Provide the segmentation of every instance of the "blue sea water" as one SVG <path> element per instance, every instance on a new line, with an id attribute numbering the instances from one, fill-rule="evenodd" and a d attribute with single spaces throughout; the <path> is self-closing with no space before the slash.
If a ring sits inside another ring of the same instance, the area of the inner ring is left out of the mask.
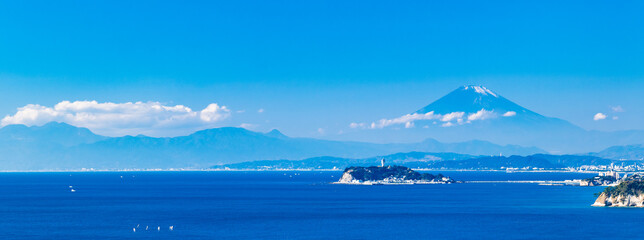
<path id="1" fill-rule="evenodd" d="M 609 239 L 641 239 L 644 233 L 644 209 L 590 207 L 596 197 L 592 193 L 602 191 L 602 187 L 545 186 L 534 184 L 502 183 L 483 183 L 439 185 L 373 186 L 338 185 L 328 183 L 338 179 L 342 172 L 75 172 L 71 173 L 0 173 L 0 239 Z M 563 173 L 447 172 L 442 172 L 458 180 L 559 180 L 589 177 L 593 174 Z M 69 186 L 77 191 L 71 192 Z"/>

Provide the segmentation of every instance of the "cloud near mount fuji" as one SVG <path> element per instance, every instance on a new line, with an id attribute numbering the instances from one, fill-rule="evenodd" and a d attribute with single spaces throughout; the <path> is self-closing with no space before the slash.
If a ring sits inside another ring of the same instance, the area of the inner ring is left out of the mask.
<path id="1" fill-rule="evenodd" d="M 190 108 L 182 105 L 167 106 L 158 102 L 138 102 L 116 103 L 109 102 L 101 103 L 94 101 L 63 101 L 52 107 L 48 107 L 35 104 L 30 104 L 17 109 L 16 114 L 5 116 L 0 122 L 1 127 L 12 124 L 23 124 L 29 126 L 42 125 L 48 122 L 62 122 L 79 127 L 85 127 L 99 134 L 111 136 L 134 135 L 143 134 L 153 136 L 168 136 L 188 133 L 192 130 L 202 129 L 212 127 L 230 116 L 230 111 L 227 107 L 212 103 L 200 111 L 194 111 Z"/>
<path id="2" fill-rule="evenodd" d="M 498 114 L 493 111 L 482 109 L 474 113 L 467 114 L 464 112 L 453 112 L 445 114 L 436 114 L 432 111 L 424 114 L 417 113 L 407 114 L 397 118 L 389 119 L 382 119 L 370 124 L 364 123 L 352 123 L 348 126 L 351 128 L 370 129 L 380 129 L 391 126 L 398 125 L 403 125 L 407 128 L 413 128 L 415 121 L 432 120 L 443 122 L 440 126 L 445 127 L 449 127 L 471 123 L 471 122 L 494 118 L 498 117 Z M 511 117 L 517 114 L 509 114 L 505 113 L 503 117 Z"/>
<path id="3" fill-rule="evenodd" d="M 596 121 L 603 120 L 607 118 L 607 115 L 606 115 L 602 113 L 598 113 L 593 116 L 593 120 Z"/>

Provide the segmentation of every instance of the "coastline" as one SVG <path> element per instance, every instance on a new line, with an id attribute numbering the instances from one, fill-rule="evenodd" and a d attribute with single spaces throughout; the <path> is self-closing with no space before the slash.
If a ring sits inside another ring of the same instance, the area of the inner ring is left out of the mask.
<path id="1" fill-rule="evenodd" d="M 307 168 L 303 169 L 215 169 L 207 168 L 203 169 L 197 168 L 170 168 L 166 169 L 70 169 L 60 170 L 56 169 L 52 170 L 0 170 L 0 173 L 23 173 L 40 172 L 45 173 L 52 172 L 50 173 L 61 172 L 263 172 L 267 171 L 272 172 L 291 172 L 295 171 L 306 172 L 318 171 L 323 172 L 342 172 L 344 169 L 311 169 Z M 411 169 L 415 171 L 430 171 L 453 172 L 492 172 L 523 173 L 531 172 L 532 173 L 599 173 L 604 171 L 580 171 L 558 170 L 515 170 L 511 171 L 490 169 L 438 169 L 416 168 Z M 633 172 L 625 172 L 629 174 Z"/>

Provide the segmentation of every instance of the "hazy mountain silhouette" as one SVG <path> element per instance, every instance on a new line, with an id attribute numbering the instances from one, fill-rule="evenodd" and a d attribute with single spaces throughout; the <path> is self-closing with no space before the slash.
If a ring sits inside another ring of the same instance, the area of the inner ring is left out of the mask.
<path id="1" fill-rule="evenodd" d="M 63 123 L 50 123 L 43 126 L 28 127 L 20 125 L 10 125 L 0 129 L 0 169 L 9 170 L 75 169 L 85 168 L 108 169 L 143 168 L 200 168 L 220 164 L 265 159 L 300 159 L 330 155 L 342 157 L 361 158 L 393 153 L 414 151 L 437 152 L 453 152 L 476 155 L 525 154 L 544 152 L 537 148 L 529 148 L 512 145 L 502 146 L 483 141 L 471 141 L 459 143 L 442 143 L 432 139 L 412 144 L 375 144 L 371 143 L 331 141 L 306 138 L 291 138 L 282 134 L 276 130 L 266 133 L 253 132 L 245 129 L 228 127 L 209 129 L 196 132 L 187 136 L 161 138 L 142 136 L 107 137 L 96 135 L 84 128 L 79 128 Z"/>
<path id="2" fill-rule="evenodd" d="M 637 145 L 613 146 L 596 153 L 590 153 L 589 155 L 601 157 L 610 159 L 621 160 L 644 160 L 644 145 L 640 144 Z"/>

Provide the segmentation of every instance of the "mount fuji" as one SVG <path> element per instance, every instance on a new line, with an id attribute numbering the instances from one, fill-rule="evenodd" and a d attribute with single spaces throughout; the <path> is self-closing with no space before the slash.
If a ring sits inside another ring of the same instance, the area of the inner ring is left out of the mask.
<path id="1" fill-rule="evenodd" d="M 453 91 L 441 98 L 417 111 L 416 113 L 420 113 L 424 114 L 432 111 L 441 114 L 446 114 L 454 112 L 461 112 L 472 113 L 477 112 L 482 109 L 503 112 L 513 111 L 533 116 L 541 116 L 518 105 L 512 102 L 490 90 L 482 86 L 463 86 Z"/>
<path id="2" fill-rule="evenodd" d="M 548 129 L 552 129 L 572 131 L 582 131 L 584 130 L 564 120 L 556 118 L 546 117 L 523 107 L 482 86 L 464 86 L 455 90 L 443 97 L 417 111 L 416 114 L 427 114 L 433 112 L 435 115 L 444 116 L 439 119 L 447 124 L 443 126 L 466 125 L 497 124 L 499 128 L 518 127 L 524 128 L 527 130 L 535 128 L 541 130 Z M 454 122 L 450 120 L 449 116 L 453 116 Z M 491 121 L 482 121 L 487 119 Z"/>
<path id="3" fill-rule="evenodd" d="M 545 116 L 525 108 L 505 98 L 499 94 L 483 86 L 476 86 L 471 85 L 460 87 L 441 98 L 414 112 L 397 118 L 383 119 L 370 123 L 352 123 L 351 127 L 362 129 L 350 133 L 352 137 L 364 135 L 360 138 L 387 141 L 415 141 L 430 138 L 445 142 L 454 142 L 474 140 L 484 140 L 499 144 L 512 144 L 524 146 L 533 146 L 541 148 L 552 153 L 579 153 L 593 151 L 616 145 L 644 143 L 644 131 L 630 131 L 610 132 L 588 131 L 567 121 L 557 118 Z"/>

